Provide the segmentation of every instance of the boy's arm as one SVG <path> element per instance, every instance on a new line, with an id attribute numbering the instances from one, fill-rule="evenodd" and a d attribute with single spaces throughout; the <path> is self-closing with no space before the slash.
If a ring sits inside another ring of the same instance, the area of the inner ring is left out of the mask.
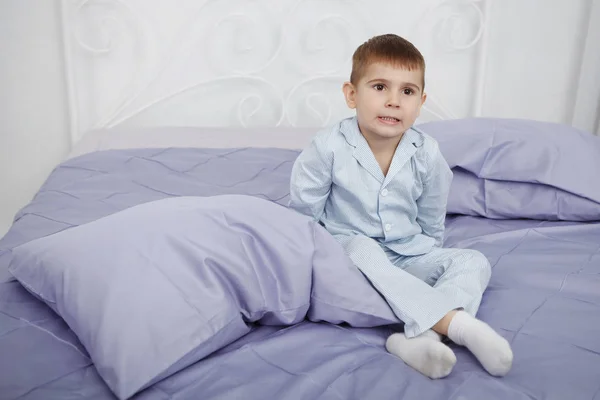
<path id="1" fill-rule="evenodd" d="M 447 163 L 443 157 L 436 144 L 431 154 L 429 166 L 426 179 L 423 186 L 423 191 L 417 202 L 418 210 L 417 221 L 421 227 L 424 234 L 435 239 L 435 245 L 440 248 L 443 243 L 447 202 L 451 183 L 453 175 Z"/>
<path id="2" fill-rule="evenodd" d="M 290 185 L 290 198 L 289 207 L 301 213 L 311 217 L 318 221 L 321 217 L 329 194 L 332 181 L 332 170 L 333 158 L 331 153 L 325 151 L 325 147 L 321 140 L 321 137 L 316 137 L 311 143 L 297 158 L 292 169 Z"/>

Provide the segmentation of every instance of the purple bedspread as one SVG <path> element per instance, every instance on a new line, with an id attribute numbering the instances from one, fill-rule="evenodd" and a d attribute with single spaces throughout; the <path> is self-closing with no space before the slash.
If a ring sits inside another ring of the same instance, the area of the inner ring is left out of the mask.
<path id="1" fill-rule="evenodd" d="M 486 255 L 493 265 L 493 275 L 478 315 L 511 341 L 515 356 L 513 369 L 505 378 L 491 378 L 465 349 L 453 346 L 459 361 L 450 377 L 432 382 L 386 352 L 383 345 L 390 328 L 355 328 L 307 321 L 290 327 L 260 326 L 235 342 L 136 395 L 136 399 L 318 399 L 430 399 L 434 400 L 517 399 L 600 400 L 600 223 L 514 219 L 496 220 L 473 216 L 456 215 L 448 217 L 446 246 L 478 249 Z M 12 228 L 0 242 L 0 399 L 111 399 L 115 397 L 100 378 L 81 343 L 58 315 L 28 293 L 7 271 L 13 246 L 91 221 L 141 203 L 173 196 L 210 196 L 220 194 L 248 194 L 286 205 L 290 170 L 298 152 L 278 149 L 209 150 L 205 149 L 137 150 L 95 152 L 63 163 L 51 175 L 32 202 L 19 213 Z"/>

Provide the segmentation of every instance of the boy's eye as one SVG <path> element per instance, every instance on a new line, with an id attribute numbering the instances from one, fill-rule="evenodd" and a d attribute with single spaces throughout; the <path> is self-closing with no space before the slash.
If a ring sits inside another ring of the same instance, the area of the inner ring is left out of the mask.
<path id="1" fill-rule="evenodd" d="M 414 91 L 411 89 L 407 89 L 409 88 L 405 89 L 404 90 L 404 94 L 406 95 L 410 95 L 414 94 Z"/>
<path id="2" fill-rule="evenodd" d="M 385 86 L 381 84 L 377 84 L 373 86 L 374 89 L 380 91 L 384 90 Z"/>

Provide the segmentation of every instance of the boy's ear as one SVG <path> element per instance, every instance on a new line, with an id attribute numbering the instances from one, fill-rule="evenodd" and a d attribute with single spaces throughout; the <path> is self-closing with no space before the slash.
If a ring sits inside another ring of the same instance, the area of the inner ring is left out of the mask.
<path id="1" fill-rule="evenodd" d="M 422 107 L 424 104 L 427 98 L 427 94 L 425 93 L 424 92 L 421 99 L 421 103 L 418 110 L 417 116 L 420 116 L 421 111 Z"/>
<path id="2" fill-rule="evenodd" d="M 356 108 L 356 90 L 354 86 L 351 82 L 345 82 L 343 85 L 343 91 L 345 98 L 347 104 L 349 108 L 353 109 Z"/>

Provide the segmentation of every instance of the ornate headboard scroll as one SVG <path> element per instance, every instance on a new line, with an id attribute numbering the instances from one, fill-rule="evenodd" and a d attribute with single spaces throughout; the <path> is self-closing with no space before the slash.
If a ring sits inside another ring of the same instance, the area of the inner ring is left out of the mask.
<path id="1" fill-rule="evenodd" d="M 169 0 L 61 0 L 72 141 L 76 141 L 89 129 L 119 126 L 230 126 L 246 127 L 267 126 L 322 126 L 351 114 L 343 100 L 340 86 L 349 77 L 351 54 L 357 46 L 373 35 L 390 32 L 404 36 L 421 49 L 427 62 L 426 87 L 428 99 L 420 121 L 480 115 L 485 91 L 488 44 L 486 29 L 491 11 L 491 0 L 375 0 L 371 1 L 351 0 Z"/>

